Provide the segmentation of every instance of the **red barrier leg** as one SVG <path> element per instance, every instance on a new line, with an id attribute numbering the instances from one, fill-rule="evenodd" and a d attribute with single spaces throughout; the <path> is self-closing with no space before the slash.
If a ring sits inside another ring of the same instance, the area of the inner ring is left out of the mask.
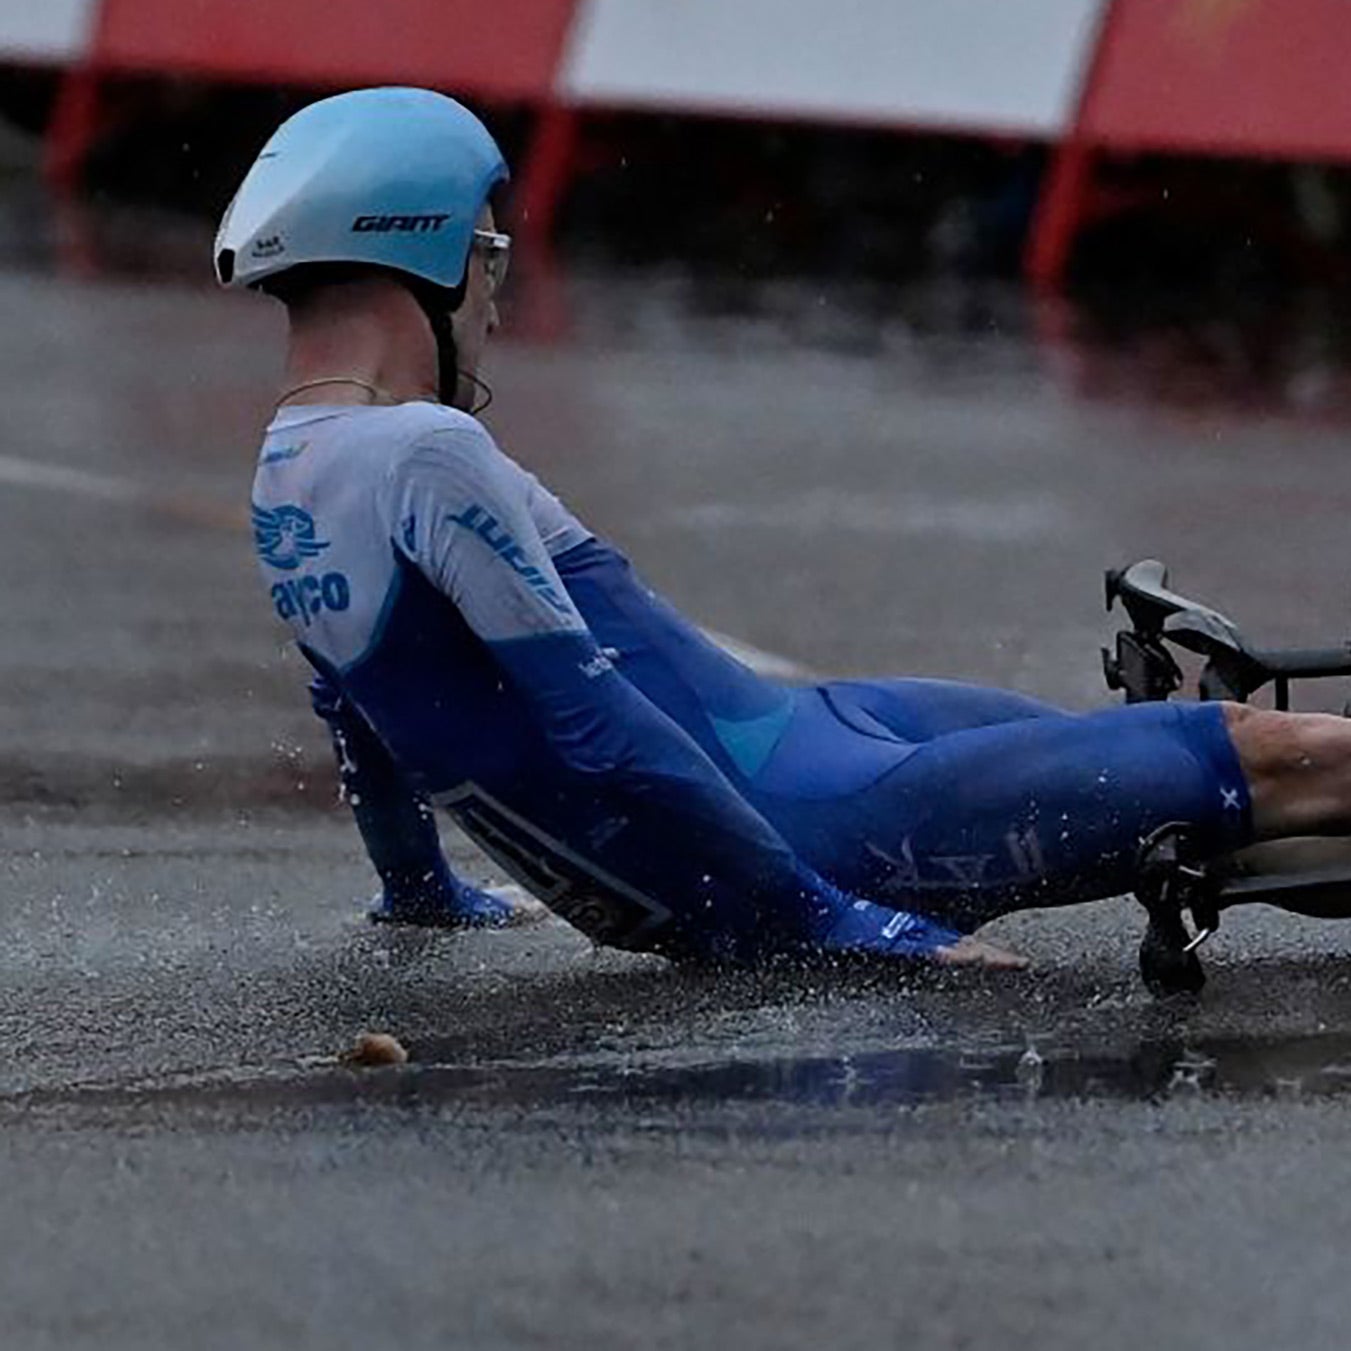
<path id="1" fill-rule="evenodd" d="M 557 213 L 576 167 L 580 139 L 579 116 L 573 108 L 551 103 L 542 109 L 526 158 L 515 203 L 515 229 L 522 242 L 522 264 L 514 328 L 518 336 L 537 342 L 556 342 L 568 329 L 566 294 L 555 256 L 554 235 Z"/>
<path id="2" fill-rule="evenodd" d="M 74 67 L 63 77 L 45 140 L 43 160 L 43 176 L 53 191 L 70 194 L 79 186 L 85 161 L 96 137 L 102 103 L 99 74 L 92 66 Z"/>
<path id="3" fill-rule="evenodd" d="M 1029 281 L 1040 289 L 1057 289 L 1063 285 L 1078 231 L 1088 210 L 1095 162 L 1094 135 L 1095 101 L 1119 38 L 1121 16 L 1127 0 L 1103 0 L 1090 55 L 1083 73 L 1073 123 L 1066 138 L 1054 152 L 1054 158 L 1037 208 L 1025 260 L 1025 271 Z"/>
<path id="4" fill-rule="evenodd" d="M 1077 234 L 1085 215 L 1092 184 L 1094 150 L 1076 136 L 1061 146 L 1055 154 L 1049 177 L 1035 216 L 1026 261 L 1026 273 L 1032 284 L 1041 289 L 1059 289 L 1063 284 Z"/>
<path id="5" fill-rule="evenodd" d="M 517 227 L 524 243 L 533 249 L 545 250 L 552 239 L 557 211 L 574 170 L 579 139 L 579 116 L 573 108 L 558 104 L 548 104 L 542 110 L 521 175 L 520 187 L 516 200 Z"/>

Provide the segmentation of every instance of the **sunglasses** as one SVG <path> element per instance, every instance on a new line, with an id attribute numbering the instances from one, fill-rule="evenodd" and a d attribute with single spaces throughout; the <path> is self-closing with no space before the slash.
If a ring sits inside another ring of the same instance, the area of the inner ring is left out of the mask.
<path id="1" fill-rule="evenodd" d="M 500 289 L 507 274 L 512 244 L 512 237 L 504 233 L 475 229 L 472 238 L 472 246 L 482 257 L 485 273 L 492 292 Z"/>

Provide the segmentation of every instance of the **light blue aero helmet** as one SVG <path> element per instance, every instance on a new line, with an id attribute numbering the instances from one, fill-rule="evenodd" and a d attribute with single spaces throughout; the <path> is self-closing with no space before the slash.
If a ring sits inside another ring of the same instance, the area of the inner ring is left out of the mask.
<path id="1" fill-rule="evenodd" d="M 357 90 L 317 101 L 285 120 L 262 149 L 226 211 L 217 235 L 214 255 L 217 277 L 224 286 L 249 288 L 298 266 L 318 264 L 363 264 L 392 269 L 439 288 L 454 289 L 463 282 L 478 215 L 494 187 L 508 178 L 508 168 L 495 141 L 480 120 L 454 99 L 424 89 L 391 87 Z"/>

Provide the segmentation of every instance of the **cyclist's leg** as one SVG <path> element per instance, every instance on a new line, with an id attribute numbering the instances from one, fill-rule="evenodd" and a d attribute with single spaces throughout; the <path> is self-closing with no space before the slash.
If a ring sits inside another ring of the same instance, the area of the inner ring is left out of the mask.
<path id="1" fill-rule="evenodd" d="M 1222 704 L 1224 721 L 1251 792 L 1253 828 L 1258 839 L 1276 839 L 1300 835 L 1351 835 L 1351 719 L 1327 714 L 1274 712 L 1237 704 Z M 846 722 L 871 718 L 904 741 L 921 742 L 952 733 L 1010 722 L 1069 715 L 1051 705 L 1014 692 L 941 680 L 906 679 L 882 681 L 835 682 L 823 688 L 826 696 Z"/>
<path id="2" fill-rule="evenodd" d="M 1038 716 L 950 733 L 921 745 L 893 770 L 856 795 L 821 805 L 817 826 L 829 825 L 831 858 L 818 865 L 834 880 L 856 893 L 969 930 L 1008 910 L 1070 903 L 1119 893 L 1132 887 L 1140 843 L 1159 827 L 1175 821 L 1187 824 L 1204 851 L 1223 854 L 1254 839 L 1249 793 L 1222 704 L 1148 704 L 1082 715 Z"/>
<path id="3" fill-rule="evenodd" d="M 1064 715 L 1064 710 L 1017 692 L 954 681 L 922 678 L 829 682 L 821 690 L 841 720 L 866 732 L 874 720 L 893 735 L 909 742 L 921 742 L 956 731 L 1033 718 Z"/>
<path id="4" fill-rule="evenodd" d="M 1226 705 L 1226 718 L 1250 787 L 1255 834 L 1265 843 L 1243 852 L 1224 866 L 1237 875 L 1321 873 L 1346 875 L 1351 869 L 1351 719 L 1321 714 L 1294 714 L 1255 709 L 1245 705 Z M 1351 889 L 1328 886 L 1308 893 L 1285 892 L 1257 898 L 1297 913 L 1326 918 L 1351 918 Z"/>
<path id="5" fill-rule="evenodd" d="M 1236 703 L 1223 705 L 1230 734 L 1245 771 L 1251 794 L 1254 828 L 1257 837 L 1266 840 L 1303 835 L 1351 835 L 1351 719 L 1327 714 L 1274 712 Z"/>

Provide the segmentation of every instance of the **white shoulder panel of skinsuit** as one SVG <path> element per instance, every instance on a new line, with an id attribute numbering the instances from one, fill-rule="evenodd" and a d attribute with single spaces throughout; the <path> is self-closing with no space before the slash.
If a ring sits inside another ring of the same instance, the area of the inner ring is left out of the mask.
<path id="1" fill-rule="evenodd" d="M 431 403 L 411 403 L 390 408 L 313 406 L 282 410 L 266 431 L 253 487 L 254 546 L 276 610 L 300 640 L 340 669 L 359 659 L 378 638 L 381 619 L 396 587 L 402 556 L 455 603 L 478 636 L 491 642 L 584 628 L 553 568 L 551 558 L 591 536 L 549 491 L 501 452 L 481 423 L 466 414 Z"/>

